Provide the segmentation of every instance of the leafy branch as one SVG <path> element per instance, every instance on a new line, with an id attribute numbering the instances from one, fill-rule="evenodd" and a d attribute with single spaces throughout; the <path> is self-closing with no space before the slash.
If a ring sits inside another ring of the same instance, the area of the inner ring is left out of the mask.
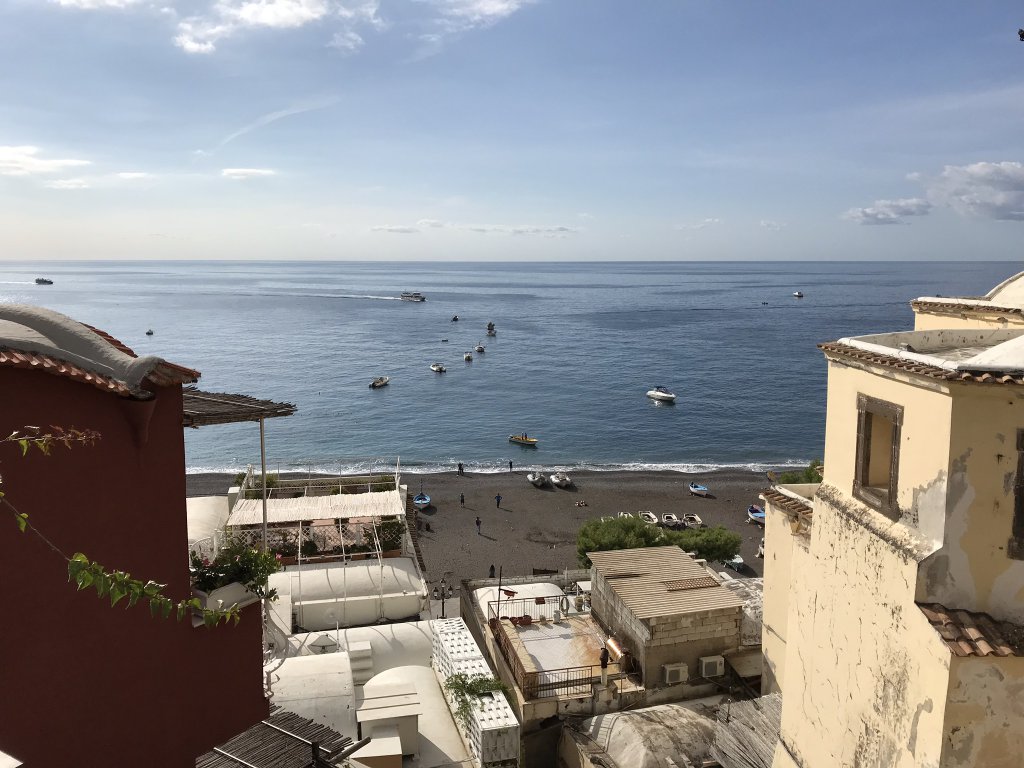
<path id="1" fill-rule="evenodd" d="M 148 602 L 151 616 L 166 618 L 174 611 L 179 622 L 193 611 L 201 613 L 205 626 L 212 627 L 232 619 L 237 624 L 242 616 L 237 606 L 219 610 L 204 609 L 198 598 L 184 599 L 176 603 L 161 593 L 168 586 L 151 580 L 144 582 L 123 571 L 108 571 L 101 565 L 79 552 L 70 558 L 30 522 L 28 514 L 21 512 L 5 498 L 5 494 L 0 489 L 0 503 L 10 510 L 20 531 L 33 533 L 68 562 L 69 581 L 76 583 L 79 591 L 93 586 L 100 598 L 108 597 L 112 606 L 127 598 L 126 607 L 132 607 L 142 600 Z M 54 447 L 62 446 L 69 449 L 76 445 L 92 446 L 102 437 L 98 431 L 86 429 L 66 428 L 51 425 L 48 432 L 34 426 L 26 426 L 0 439 L 0 444 L 17 443 L 24 458 L 33 447 L 48 457 Z"/>
<path id="2" fill-rule="evenodd" d="M 469 676 L 464 673 L 457 673 L 450 676 L 445 680 L 444 687 L 452 696 L 456 703 L 455 716 L 468 731 L 471 727 L 470 720 L 473 708 L 477 705 L 477 697 L 485 693 L 496 691 L 501 691 L 508 699 L 510 695 L 509 688 L 501 681 L 493 677 L 482 675 Z"/>

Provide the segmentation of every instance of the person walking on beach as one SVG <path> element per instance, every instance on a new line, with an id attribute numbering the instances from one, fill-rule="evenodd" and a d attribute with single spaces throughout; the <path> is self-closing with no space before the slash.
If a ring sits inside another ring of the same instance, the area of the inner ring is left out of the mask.
<path id="1" fill-rule="evenodd" d="M 509 460 L 508 464 L 510 474 L 513 470 L 513 461 L 511 460 Z"/>
<path id="2" fill-rule="evenodd" d="M 477 516 L 475 522 L 475 524 L 477 529 L 478 535 L 481 535 L 481 520 L 479 516 Z"/>
<path id="3" fill-rule="evenodd" d="M 462 462 L 458 462 L 457 469 L 458 467 L 458 475 L 462 476 L 463 474 L 464 476 L 464 466 Z"/>
<path id="4" fill-rule="evenodd" d="M 496 503 L 496 507 L 500 509 L 500 505 L 502 498 L 502 497 L 499 493 L 495 497 Z"/>
<path id="5" fill-rule="evenodd" d="M 465 498 L 464 493 L 460 493 L 460 503 L 461 507 L 465 508 Z"/>

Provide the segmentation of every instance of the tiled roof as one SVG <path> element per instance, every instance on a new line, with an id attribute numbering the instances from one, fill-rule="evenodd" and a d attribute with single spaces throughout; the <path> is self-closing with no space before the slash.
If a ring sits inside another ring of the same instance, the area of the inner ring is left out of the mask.
<path id="1" fill-rule="evenodd" d="M 1024 656 L 1024 627 L 1007 622 L 999 622 L 986 613 L 980 613 L 948 608 L 938 603 L 918 604 L 922 612 L 942 638 L 953 654 L 959 657 L 974 656 Z"/>
<path id="2" fill-rule="evenodd" d="M 744 602 L 716 582 L 707 586 L 687 589 L 672 589 L 668 585 L 675 582 L 708 576 L 708 572 L 691 557 L 676 546 L 662 546 L 587 553 L 595 571 L 603 576 L 612 590 L 632 613 L 641 620 L 704 611 L 741 608 Z"/>
<path id="3" fill-rule="evenodd" d="M 826 355 L 836 355 L 944 381 L 989 384 L 1024 385 L 1024 375 L 1017 373 L 1013 374 L 996 372 L 972 373 L 968 371 L 952 371 L 934 366 L 862 349 L 837 342 L 828 342 L 817 345 Z"/>
<path id="4" fill-rule="evenodd" d="M 760 495 L 766 502 L 789 512 L 800 515 L 809 515 L 813 514 L 813 508 L 810 504 L 804 503 L 786 494 L 780 492 L 772 488 L 769 488 L 762 491 Z"/>
<path id="5" fill-rule="evenodd" d="M 1024 314 L 1024 309 L 1017 307 L 1008 307 L 982 304 L 978 303 L 943 302 L 920 300 L 911 301 L 912 310 L 925 312 L 936 311 L 957 312 L 967 314 L 1012 314 L 1017 315 Z"/>

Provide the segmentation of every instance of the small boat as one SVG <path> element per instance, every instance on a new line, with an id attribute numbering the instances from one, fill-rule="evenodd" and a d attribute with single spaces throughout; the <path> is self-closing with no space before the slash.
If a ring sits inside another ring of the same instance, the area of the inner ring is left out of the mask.
<path id="1" fill-rule="evenodd" d="M 425 302 L 427 298 L 418 292 L 403 292 L 400 296 L 401 301 L 420 302 Z"/>
<path id="2" fill-rule="evenodd" d="M 496 331 L 495 326 L 493 322 L 488 322 L 486 332 L 488 336 L 496 336 Z"/>
<path id="3" fill-rule="evenodd" d="M 758 558 L 764 558 L 765 555 L 764 550 L 765 539 L 762 536 L 757 552 L 755 556 Z"/>
<path id="4" fill-rule="evenodd" d="M 698 484 L 694 482 L 690 482 L 688 486 L 690 495 L 705 497 L 709 496 L 709 488 L 703 485 Z"/>
<path id="5" fill-rule="evenodd" d="M 656 400 L 668 402 L 672 402 L 676 400 L 676 394 L 672 392 L 664 386 L 656 386 L 654 389 L 650 390 L 646 393 L 647 397 Z"/>
<path id="6" fill-rule="evenodd" d="M 705 526 L 701 518 L 695 514 L 683 514 L 682 521 L 685 526 L 689 528 L 701 528 Z"/>
<path id="7" fill-rule="evenodd" d="M 386 376 L 382 376 L 374 379 L 369 385 L 370 389 L 375 389 L 383 387 L 387 385 L 390 381 L 390 377 Z"/>
<path id="8" fill-rule="evenodd" d="M 40 277 L 35 279 L 35 284 L 40 285 L 52 285 L 53 281 L 49 279 Z"/>
<path id="9" fill-rule="evenodd" d="M 464 354 L 464 360 L 468 362 L 472 362 L 473 358 L 472 352 L 468 351 Z"/>
<path id="10" fill-rule="evenodd" d="M 523 434 L 511 435 L 508 438 L 509 442 L 528 447 L 537 447 L 538 439 L 528 437 L 524 432 Z"/>
<path id="11" fill-rule="evenodd" d="M 551 483 L 557 487 L 563 488 L 568 487 L 572 484 L 571 478 L 564 472 L 556 472 L 550 476 Z"/>
<path id="12" fill-rule="evenodd" d="M 722 562 L 726 567 L 738 572 L 739 572 L 745 568 L 745 563 L 743 559 L 740 555 L 737 555 L 732 558 Z"/>
<path id="13" fill-rule="evenodd" d="M 657 516 L 653 512 L 649 511 L 639 511 L 638 514 L 639 518 L 644 522 L 651 525 L 657 525 L 658 521 Z"/>
<path id="14" fill-rule="evenodd" d="M 482 344 L 478 342 L 474 349 L 476 353 L 483 353 L 485 352 L 485 348 Z"/>
<path id="15" fill-rule="evenodd" d="M 443 343 L 447 343 L 449 340 L 446 338 L 442 338 L 441 341 Z"/>
<path id="16" fill-rule="evenodd" d="M 631 518 L 635 516 L 632 513 L 628 512 L 622 512 L 620 511 L 617 516 L 620 518 Z"/>
<path id="17" fill-rule="evenodd" d="M 455 322 L 459 320 L 459 317 L 456 313 L 451 319 L 452 322 Z"/>
<path id="18" fill-rule="evenodd" d="M 800 291 L 796 291 L 791 295 L 796 298 L 803 298 L 804 294 Z"/>
<path id="19" fill-rule="evenodd" d="M 680 519 L 673 513 L 664 513 L 662 516 L 662 525 L 666 527 L 674 528 L 679 526 L 681 523 Z"/>
<path id="20" fill-rule="evenodd" d="M 438 373 L 442 373 L 446 372 L 446 368 L 443 364 L 439 363 L 434 363 L 430 365 L 430 369 Z"/>
<path id="21" fill-rule="evenodd" d="M 148 329 L 145 333 L 145 335 L 149 336 L 153 336 L 154 335 L 154 331 L 152 329 Z"/>
<path id="22" fill-rule="evenodd" d="M 528 473 L 527 480 L 536 487 L 542 487 L 546 484 L 547 478 L 539 471 Z"/>
<path id="23" fill-rule="evenodd" d="M 416 508 L 420 510 L 426 509 L 430 506 L 431 502 L 430 496 L 422 492 L 413 497 L 413 503 Z"/>
<path id="24" fill-rule="evenodd" d="M 754 505 L 750 505 L 747 509 L 747 522 L 757 524 L 763 526 L 765 525 L 765 512 L 760 506 Z"/>

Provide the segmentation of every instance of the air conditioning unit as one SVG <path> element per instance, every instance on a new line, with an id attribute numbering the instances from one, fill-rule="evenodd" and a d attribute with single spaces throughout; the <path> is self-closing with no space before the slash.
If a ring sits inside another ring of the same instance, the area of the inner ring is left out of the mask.
<path id="1" fill-rule="evenodd" d="M 720 655 L 712 656 L 700 657 L 699 661 L 702 678 L 713 678 L 722 676 L 725 672 L 725 662 L 724 657 Z"/>
<path id="2" fill-rule="evenodd" d="M 684 663 L 664 664 L 664 684 L 670 685 L 682 683 L 688 681 L 688 666 Z"/>

